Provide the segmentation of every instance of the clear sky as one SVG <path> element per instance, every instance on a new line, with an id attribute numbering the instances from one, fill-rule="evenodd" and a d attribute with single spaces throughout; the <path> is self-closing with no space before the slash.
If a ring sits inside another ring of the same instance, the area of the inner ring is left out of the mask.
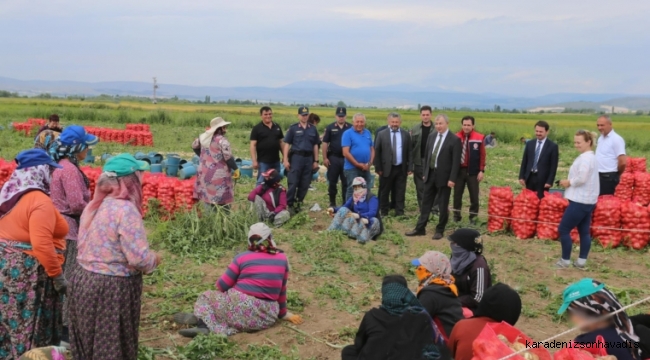
<path id="1" fill-rule="evenodd" d="M 260 0 L 110 0 L 0 0 L 0 76 L 29 80 L 126 81 L 150 81 L 156 75 L 161 83 L 209 86 L 279 86 L 302 80 L 321 80 L 351 87 L 403 84 L 468 92 L 531 96 L 562 92 L 650 94 L 650 0 L 515 0 L 511 1 L 369 0 L 280 0 L 276 1 Z"/>

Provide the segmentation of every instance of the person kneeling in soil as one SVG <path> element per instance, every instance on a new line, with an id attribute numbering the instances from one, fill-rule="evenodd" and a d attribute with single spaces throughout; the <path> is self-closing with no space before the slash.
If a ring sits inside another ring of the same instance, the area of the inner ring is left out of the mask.
<path id="1" fill-rule="evenodd" d="M 338 208 L 328 208 L 327 210 L 329 215 L 334 218 L 327 231 L 335 231 L 339 230 L 344 232 L 350 237 L 356 239 L 359 243 L 364 243 L 371 239 L 375 239 L 381 232 L 382 227 L 378 212 L 379 204 L 377 197 L 368 192 L 365 179 L 361 177 L 356 177 L 353 181 L 353 195 L 349 197 L 345 204 Z"/>
<path id="2" fill-rule="evenodd" d="M 505 322 L 514 326 L 520 317 L 522 306 L 521 299 L 517 292 L 506 284 L 498 283 L 486 290 L 484 295 L 478 305 L 473 318 L 460 320 L 454 327 L 449 339 L 449 349 L 451 350 L 454 360 L 471 360 L 473 356 L 472 344 L 482 331 L 487 323 L 494 323 Z"/>
<path id="3" fill-rule="evenodd" d="M 462 306 L 458 298 L 458 292 L 454 278 L 451 274 L 451 265 L 449 260 L 445 254 L 437 251 L 427 251 L 424 255 L 419 258 L 412 261 L 412 265 L 416 266 L 415 273 L 419 282 L 416 294 L 419 301 L 427 311 L 442 334 L 444 341 L 444 347 L 438 341 L 437 343 L 443 359 L 451 359 L 451 355 L 448 348 L 448 338 L 457 322 L 463 318 Z"/>
<path id="4" fill-rule="evenodd" d="M 264 182 L 253 189 L 249 195 L 247 200 L 253 202 L 259 221 L 268 221 L 276 227 L 279 227 L 290 219 L 290 214 L 287 209 L 286 190 L 280 183 L 280 176 L 277 170 L 271 169 L 262 174 Z"/>
<path id="5" fill-rule="evenodd" d="M 375 359 L 429 359 L 434 360 L 440 358 L 440 353 L 434 344 L 435 328 L 430 317 L 412 292 L 408 289 L 406 279 L 400 275 L 391 275 L 384 277 L 382 284 L 382 303 L 380 307 L 369 310 L 364 316 L 355 338 L 354 345 L 346 346 L 342 352 L 342 360 Z"/>
<path id="6" fill-rule="evenodd" d="M 198 297 L 194 307 L 194 314 L 182 313 L 174 315 L 174 321 L 179 324 L 189 325 L 197 327 L 178 331 L 182 336 L 191 337 L 212 332 L 220 335 L 229 336 L 241 332 L 257 331 L 269 328 L 280 318 L 295 324 L 302 324 L 302 318 L 287 311 L 286 302 L 286 288 L 289 271 L 288 259 L 282 250 L 277 249 L 269 227 L 263 223 L 256 223 L 250 227 L 248 238 L 248 251 L 238 254 L 215 285 L 217 290 L 206 291 Z"/>
<path id="7" fill-rule="evenodd" d="M 458 298 L 462 304 L 465 317 L 471 317 L 478 306 L 485 292 L 491 285 L 491 276 L 489 267 L 485 258 L 482 254 L 483 247 L 480 233 L 472 229 L 458 229 L 453 234 L 448 237 L 452 253 L 451 259 L 452 273 L 455 279 L 455 283 L 458 289 Z"/>
<path id="8" fill-rule="evenodd" d="M 585 332 L 574 339 L 575 342 L 592 343 L 599 341 L 611 344 L 622 344 L 626 342 L 643 345 L 638 347 L 618 348 L 606 347 L 607 355 L 614 355 L 619 360 L 643 359 L 648 358 L 650 354 L 642 353 L 641 347 L 647 348 L 647 339 L 641 339 L 636 333 L 632 322 L 624 310 L 605 319 L 599 319 L 620 309 L 622 305 L 611 291 L 606 288 L 604 284 L 589 278 L 585 278 L 568 286 L 563 293 L 563 303 L 557 314 L 562 314 L 568 310 L 571 322 Z"/>

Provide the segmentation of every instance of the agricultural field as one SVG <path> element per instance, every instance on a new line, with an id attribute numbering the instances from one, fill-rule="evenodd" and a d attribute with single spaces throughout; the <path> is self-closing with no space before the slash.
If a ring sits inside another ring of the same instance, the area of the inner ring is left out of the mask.
<path id="1" fill-rule="evenodd" d="M 410 261 L 428 250 L 438 250 L 450 254 L 448 240 L 432 241 L 433 225 L 429 224 L 429 236 L 406 238 L 403 233 L 413 228 L 417 220 L 417 203 L 412 178 L 408 182 L 405 217 L 385 219 L 386 232 L 376 241 L 361 245 L 343 236 L 326 232 L 330 219 L 324 212 L 302 212 L 273 233 L 279 246 L 287 252 L 292 268 L 288 286 L 288 305 L 292 312 L 303 315 L 305 323 L 297 327 L 279 323 L 269 330 L 250 334 L 239 334 L 227 339 L 211 336 L 190 341 L 179 336 L 171 315 L 180 311 L 191 311 L 197 295 L 212 288 L 236 252 L 245 250 L 247 228 L 254 220 L 245 199 L 255 182 L 243 177 L 236 185 L 235 215 L 218 214 L 200 219 L 193 213 L 179 215 L 174 220 L 162 221 L 153 213 L 146 220 L 152 246 L 164 254 L 163 263 L 154 274 L 145 278 L 140 335 L 140 359 L 340 359 L 340 346 L 351 343 L 364 312 L 380 303 L 381 276 L 394 273 L 404 274 L 414 290 L 416 283 Z M 552 267 L 560 255 L 560 243 L 540 240 L 517 240 L 510 234 L 484 235 L 484 253 L 492 268 L 494 281 L 503 282 L 515 288 L 522 295 L 524 309 L 517 326 L 534 340 L 540 341 L 571 328 L 567 319 L 556 315 L 565 285 L 584 277 L 592 277 L 606 283 L 625 305 L 650 295 L 650 261 L 646 250 L 605 249 L 594 243 L 586 271 L 572 269 L 556 270 Z M 210 118 L 221 116 L 232 123 L 227 134 L 236 156 L 247 159 L 249 129 L 259 121 L 258 107 L 215 105 L 157 105 L 137 103 L 100 103 L 60 100 L 6 99 L 0 103 L 0 158 L 11 159 L 21 150 L 32 146 L 32 139 L 8 130 L 8 123 L 58 113 L 64 126 L 72 124 L 121 128 L 127 123 L 148 123 L 154 136 L 154 148 L 101 143 L 93 150 L 94 154 L 144 151 L 173 152 L 191 158 L 191 141 L 208 125 Z M 517 177 L 523 146 L 517 141 L 521 137 L 532 138 L 534 122 L 541 119 L 548 121 L 552 128 L 551 138 L 560 144 L 559 178 L 565 178 L 572 161 L 577 155 L 572 146 L 572 134 L 579 128 L 595 130 L 596 115 L 482 113 L 468 113 L 476 117 L 478 132 L 497 132 L 499 147 L 488 150 L 485 181 L 481 185 L 481 232 L 486 232 L 487 194 L 490 186 L 510 186 L 518 193 Z M 629 155 L 638 157 L 650 155 L 650 144 L 646 139 L 650 126 L 650 116 L 615 116 L 613 128 L 627 140 Z M 306 196 L 305 210 L 317 202 L 324 211 L 327 205 L 327 185 L 322 176 Z M 374 129 L 384 124 L 388 110 L 368 109 L 348 109 L 348 115 L 363 111 L 369 119 L 368 128 Z M 274 119 L 285 129 L 296 120 L 296 107 L 274 107 Z M 334 108 L 311 108 L 321 116 L 320 132 L 333 120 Z M 406 129 L 420 120 L 417 111 L 401 111 Z M 451 131 L 459 131 L 462 112 L 447 112 L 451 120 Z M 631 314 L 650 311 L 650 305 L 630 309 Z M 450 222 L 447 235 L 456 227 L 468 225 L 465 219 L 460 225 Z M 577 334 L 571 334 L 557 340 L 567 341 Z"/>

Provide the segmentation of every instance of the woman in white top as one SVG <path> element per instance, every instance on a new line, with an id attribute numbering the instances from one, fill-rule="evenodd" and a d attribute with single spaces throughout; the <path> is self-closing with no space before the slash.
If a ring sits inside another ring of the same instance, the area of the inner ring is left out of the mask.
<path id="1" fill-rule="evenodd" d="M 580 153 L 570 168 L 568 179 L 559 181 L 560 185 L 565 188 L 565 198 L 569 200 L 569 206 L 565 211 L 558 228 L 562 249 L 562 257 L 556 264 L 556 268 L 566 268 L 570 266 L 572 243 L 570 233 L 573 228 L 577 227 L 580 237 L 580 252 L 578 260 L 573 263 L 574 267 L 584 270 L 591 243 L 590 229 L 592 214 L 598 199 L 600 186 L 597 162 L 595 155 L 592 150 L 594 143 L 594 136 L 590 131 L 580 130 L 574 135 L 574 146 Z"/>

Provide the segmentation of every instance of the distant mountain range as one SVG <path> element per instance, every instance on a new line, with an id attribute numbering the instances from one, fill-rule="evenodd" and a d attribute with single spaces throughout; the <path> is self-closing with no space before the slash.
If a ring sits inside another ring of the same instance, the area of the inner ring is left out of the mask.
<path id="1" fill-rule="evenodd" d="M 457 92 L 436 88 L 425 88 L 404 84 L 375 87 L 350 88 L 322 81 L 301 81 L 277 88 L 263 87 L 239 87 L 191 86 L 160 83 L 156 95 L 162 98 L 177 97 L 190 100 L 202 100 L 209 95 L 212 101 L 227 100 L 256 100 L 260 102 L 307 103 L 335 103 L 341 100 L 353 106 L 364 106 L 416 108 L 418 104 L 441 108 L 445 107 L 490 109 L 497 105 L 504 109 L 525 109 L 551 107 L 585 108 L 602 110 L 608 107 L 619 107 L 634 111 L 639 110 L 650 111 L 650 96 L 633 96 L 625 94 L 596 94 L 562 93 L 552 94 L 536 97 L 516 97 L 485 93 L 481 94 Z M 152 97 L 152 83 L 138 82 L 99 82 L 95 83 L 70 81 L 19 80 L 0 76 L 0 89 L 31 96 L 46 93 L 58 96 L 74 95 L 95 96 L 102 94 L 128 96 Z"/>

